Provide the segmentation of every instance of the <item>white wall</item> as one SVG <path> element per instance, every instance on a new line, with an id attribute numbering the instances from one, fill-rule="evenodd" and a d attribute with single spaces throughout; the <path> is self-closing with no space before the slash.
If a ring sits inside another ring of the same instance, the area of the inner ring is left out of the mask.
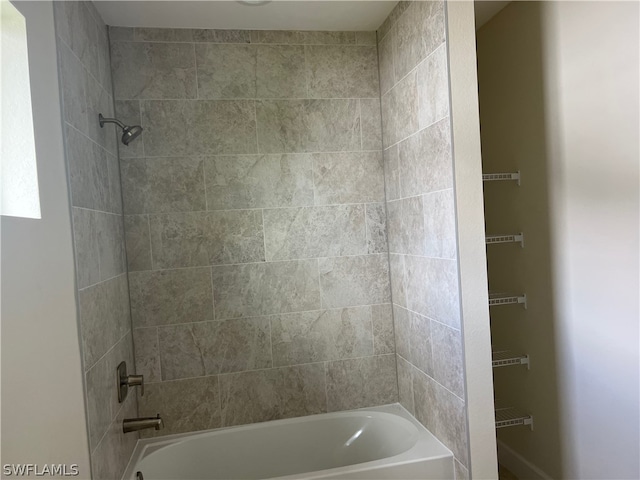
<path id="1" fill-rule="evenodd" d="M 550 170 L 549 180 L 551 201 L 552 257 L 556 301 L 558 370 L 561 410 L 561 435 L 563 447 L 564 478 L 596 479 L 607 478 L 640 478 L 639 455 L 639 289 L 638 248 L 639 218 L 639 72 L 639 4 L 635 2 L 548 2 L 543 10 L 543 49 Z"/>
<path id="2" fill-rule="evenodd" d="M 30 70 L 42 219 L 1 218 L 2 326 L 1 336 L 2 374 L 2 463 L 79 464 L 81 478 L 89 478 L 89 455 L 82 382 L 82 371 L 76 312 L 75 285 L 69 202 L 64 157 L 53 14 L 51 2 L 15 2 L 27 20 Z"/>

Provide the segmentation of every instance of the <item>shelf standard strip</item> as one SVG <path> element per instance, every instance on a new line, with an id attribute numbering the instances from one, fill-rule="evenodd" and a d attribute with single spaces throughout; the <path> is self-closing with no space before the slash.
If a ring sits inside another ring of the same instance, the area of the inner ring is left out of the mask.
<path id="1" fill-rule="evenodd" d="M 524 247 L 524 236 L 522 232 L 517 234 L 497 235 L 489 235 L 485 237 L 487 245 L 493 244 L 512 243 L 520 243 L 522 248 Z"/>
<path id="2" fill-rule="evenodd" d="M 517 181 L 517 185 L 520 186 L 520 171 L 513 173 L 496 173 L 482 174 L 483 181 L 510 181 L 512 180 Z"/>
<path id="3" fill-rule="evenodd" d="M 527 365 L 528 370 L 530 365 L 528 355 L 520 355 L 507 351 L 497 351 L 492 353 L 492 368 L 516 365 Z"/>
<path id="4" fill-rule="evenodd" d="M 489 295 L 489 307 L 494 306 L 516 304 L 523 304 L 525 309 L 527 308 L 527 299 L 526 294 L 519 295 L 503 294 L 497 294 L 493 295 Z"/>

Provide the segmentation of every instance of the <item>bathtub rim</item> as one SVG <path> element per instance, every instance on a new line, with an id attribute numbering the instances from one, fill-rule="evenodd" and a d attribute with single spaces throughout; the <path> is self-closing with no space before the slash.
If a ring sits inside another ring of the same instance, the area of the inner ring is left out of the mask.
<path id="1" fill-rule="evenodd" d="M 418 437 L 416 443 L 408 449 L 395 455 L 371 461 L 309 472 L 305 472 L 305 479 L 321 478 L 325 476 L 343 471 L 358 472 L 375 469 L 389 464 L 393 458 L 393 465 L 403 465 L 423 461 L 450 458 L 453 463 L 454 454 L 409 412 L 399 402 L 387 405 L 316 414 L 226 427 L 167 435 L 167 436 L 138 439 L 121 480 L 135 479 L 135 466 L 145 458 L 166 446 L 187 438 L 195 438 L 234 429 L 248 430 L 254 428 L 266 428 L 270 425 L 281 424 L 301 423 L 311 418 L 318 420 L 322 417 L 334 417 L 347 416 L 353 413 L 383 413 L 398 416 L 410 422 L 418 431 Z M 301 473 L 277 477 L 269 477 L 274 480 L 300 479 Z M 426 457 L 421 453 L 421 449 L 428 449 L 430 454 Z"/>

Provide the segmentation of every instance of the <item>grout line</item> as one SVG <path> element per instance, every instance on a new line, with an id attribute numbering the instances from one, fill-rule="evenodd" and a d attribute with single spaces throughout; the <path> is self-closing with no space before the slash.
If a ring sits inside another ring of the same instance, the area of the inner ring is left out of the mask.
<path id="1" fill-rule="evenodd" d="M 122 276 L 127 276 L 128 273 L 129 272 L 125 271 L 111 277 L 83 287 L 82 288 L 78 288 L 78 293 L 80 293 L 97 286 L 114 280 Z"/>
<path id="2" fill-rule="evenodd" d="M 381 97 L 371 97 L 367 96 L 357 97 L 313 97 L 309 96 L 301 97 L 223 97 L 201 98 L 190 97 L 178 98 L 159 97 L 157 98 L 114 98 L 114 101 L 126 101 L 173 102 L 254 102 L 261 101 L 284 102 L 317 101 L 315 100 L 332 101 L 342 100 L 342 101 L 363 99 L 370 100 L 380 100 Z"/>
<path id="3" fill-rule="evenodd" d="M 150 212 L 128 213 L 124 216 L 141 216 L 145 215 L 164 216 L 194 214 L 213 214 L 225 212 L 240 212 L 265 210 L 304 209 L 334 208 L 347 206 L 354 207 L 364 205 L 385 203 L 383 199 L 375 200 L 362 202 L 322 204 L 314 205 L 285 206 L 263 207 L 231 208 L 203 210 L 172 211 L 166 212 Z M 83 207 L 73 207 L 76 208 L 90 210 Z M 95 211 L 99 213 L 112 213 L 108 212 Z M 118 214 L 111 214 L 113 215 L 120 215 Z M 405 197 L 408 198 L 414 198 L 412 197 Z M 414 196 L 419 197 L 419 195 Z"/>
<path id="4" fill-rule="evenodd" d="M 161 352 L 159 336 L 159 329 L 157 326 L 153 328 L 155 328 L 156 332 L 157 351 L 158 357 L 158 367 L 160 379 L 161 382 L 163 377 L 162 373 L 162 369 Z"/>
<path id="5" fill-rule="evenodd" d="M 213 316 L 213 321 L 218 321 L 220 320 L 216 318 L 215 305 L 215 301 L 214 292 L 215 290 L 213 280 L 213 268 L 209 266 L 208 271 L 209 269 L 210 283 L 212 300 L 212 304 L 213 312 L 212 310 Z"/>
<path id="6" fill-rule="evenodd" d="M 320 256 L 304 258 L 288 259 L 269 261 L 259 261 L 240 263 L 227 263 L 210 265 L 210 264 L 186 266 L 162 268 L 155 268 L 144 270 L 135 270 L 122 273 L 143 273 L 158 272 L 172 270 L 179 270 L 201 268 L 214 268 L 250 265 L 257 265 L 278 264 L 298 262 L 310 262 L 317 259 L 336 259 L 347 258 L 368 257 L 387 256 L 388 252 L 379 252 L 377 253 L 373 253 L 353 254 L 329 257 L 327 256 Z M 454 259 L 441 259 L 444 260 L 456 260 Z M 422 258 L 431 258 L 429 257 L 419 257 Z"/>
<path id="7" fill-rule="evenodd" d="M 193 321 L 178 323 L 170 323 L 158 325 L 141 326 L 135 327 L 135 330 L 167 327 L 171 326 L 172 327 L 183 325 L 199 324 L 204 323 L 219 323 L 245 320 L 252 321 L 266 318 L 287 316 L 298 315 L 306 313 L 323 313 L 329 311 L 340 311 L 350 309 L 357 309 L 370 308 L 376 306 L 393 305 L 390 303 L 380 303 L 376 304 L 360 305 L 355 306 L 326 308 L 322 308 L 302 311 L 288 312 L 273 313 L 261 315 L 253 315 L 242 317 L 233 317 L 213 319 L 209 319 L 198 321 Z M 424 318 L 429 318 L 423 315 L 422 315 Z"/>
<path id="8" fill-rule="evenodd" d="M 195 81 L 196 99 L 200 99 L 199 92 L 198 71 L 198 65 L 196 51 L 196 44 L 194 43 L 192 44 L 193 48 L 193 54 Z"/>
<path id="9" fill-rule="evenodd" d="M 296 367 L 325 364 L 349 361 L 382 357 L 396 356 L 396 353 L 387 353 L 389 354 L 371 355 L 344 358 L 333 360 L 322 360 L 313 362 L 309 362 L 297 364 L 285 365 L 263 368 L 230 372 L 220 373 L 190 377 L 177 378 L 164 380 L 161 382 L 149 382 L 149 384 L 155 384 L 169 382 L 215 377 L 222 377 L 242 374 L 247 373 L 262 372 L 281 369 L 288 369 Z"/>
<path id="10" fill-rule="evenodd" d="M 320 258 L 316 259 L 316 263 L 318 278 L 319 295 L 320 299 L 320 310 L 323 310 L 323 304 L 324 304 L 322 292 L 321 282 L 320 267 L 319 262 Z"/>
<path id="11" fill-rule="evenodd" d="M 363 120 L 362 115 L 361 100 L 362 99 L 358 98 L 358 102 L 359 120 L 360 140 L 360 149 L 362 152 L 363 148 Z"/>
<path id="12" fill-rule="evenodd" d="M 332 151 L 315 151 L 293 152 L 272 152 L 250 153 L 237 153 L 215 154 L 198 154 L 184 155 L 186 154 L 172 155 L 148 156 L 144 155 L 139 157 L 123 157 L 124 160 L 162 159 L 191 158 L 216 158 L 220 157 L 224 158 L 229 157 L 246 157 L 281 156 L 296 156 L 309 155 L 332 154 L 348 154 L 383 153 L 383 149 L 377 149 L 373 150 L 354 150 Z"/>
<path id="13" fill-rule="evenodd" d="M 205 202 L 205 211 L 209 211 L 208 200 L 207 186 L 206 175 L 206 161 L 204 158 L 202 161 L 203 180 L 204 184 Z"/>
<path id="14" fill-rule="evenodd" d="M 226 45 L 262 46 L 316 46 L 339 47 L 373 47 L 376 45 L 351 43 L 295 43 L 261 42 L 224 42 L 206 41 L 184 40 L 157 40 L 117 39 L 115 40 L 111 40 L 111 43 L 151 43 L 170 44 L 174 43 L 183 44 L 203 44 Z M 166 27 L 152 27 L 163 29 Z M 124 28 L 135 28 L 133 27 L 121 27 Z"/>
<path id="15" fill-rule="evenodd" d="M 261 212 L 262 226 L 263 247 L 264 249 L 264 263 L 268 263 L 267 256 L 266 235 L 264 217 L 264 208 L 259 211 Z"/>

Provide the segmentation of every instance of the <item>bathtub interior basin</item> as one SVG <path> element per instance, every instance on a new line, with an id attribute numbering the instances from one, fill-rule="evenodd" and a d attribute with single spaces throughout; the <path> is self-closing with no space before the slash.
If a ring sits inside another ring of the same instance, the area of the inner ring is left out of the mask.
<path id="1" fill-rule="evenodd" d="M 125 478 L 135 479 L 136 472 L 141 470 L 146 480 L 173 480 L 297 478 L 415 478 L 405 468 L 410 465 L 418 473 L 426 460 L 440 461 L 434 474 L 443 476 L 420 476 L 416 478 L 454 478 L 441 470 L 453 465 L 452 454 L 398 404 L 383 407 L 317 415 L 183 435 L 140 441 Z M 405 472 L 396 471 L 397 476 L 387 476 L 393 474 L 394 467 L 404 466 Z"/>

